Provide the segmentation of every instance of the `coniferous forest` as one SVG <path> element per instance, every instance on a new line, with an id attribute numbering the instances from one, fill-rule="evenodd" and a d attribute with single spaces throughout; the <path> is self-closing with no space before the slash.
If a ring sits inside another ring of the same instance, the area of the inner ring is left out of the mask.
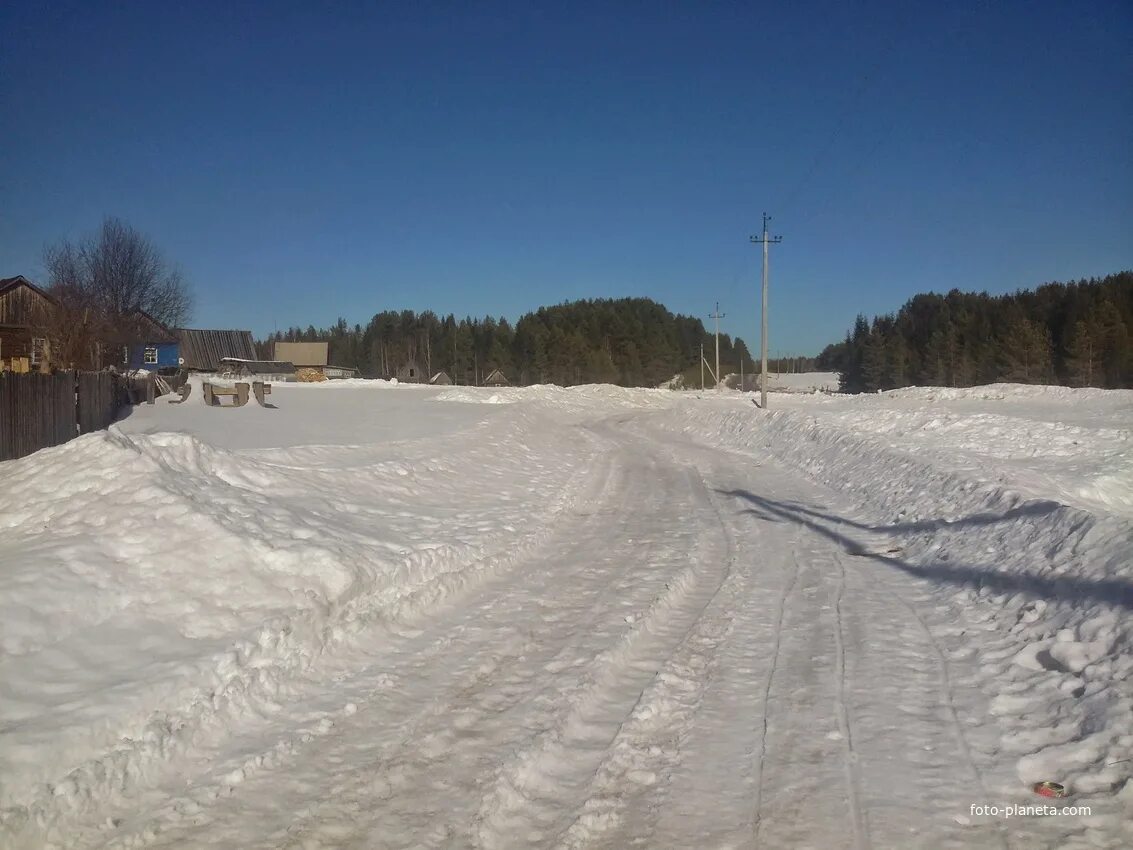
<path id="1" fill-rule="evenodd" d="M 844 341 L 827 347 L 815 361 L 820 369 L 840 372 L 842 392 L 871 392 L 913 385 L 959 387 L 1005 382 L 1111 388 L 1133 388 L 1133 271 L 1125 271 L 1105 278 L 1045 284 L 1034 290 L 999 296 L 951 291 L 947 295 L 917 294 L 896 313 L 868 319 L 860 314 Z"/>
<path id="2" fill-rule="evenodd" d="M 980 293 L 917 294 L 895 313 L 869 319 L 860 314 L 844 341 L 827 346 L 817 357 L 769 363 L 771 371 L 812 369 L 840 372 L 842 392 L 871 392 L 913 385 L 963 387 L 1002 381 L 1111 388 L 1133 387 L 1133 270 L 1102 278 L 1041 285 L 1037 289 L 996 296 Z M 462 318 L 409 311 L 377 313 L 365 327 L 341 319 L 330 329 L 294 328 L 273 334 L 259 344 L 260 356 L 269 358 L 273 341 L 328 341 L 330 363 L 357 368 L 366 377 L 393 377 L 410 360 L 430 374 L 443 370 L 460 384 L 476 384 L 497 368 L 512 382 L 570 385 L 601 382 L 632 386 L 658 386 L 681 374 L 687 387 L 699 384 L 701 344 L 709 363 L 714 364 L 714 337 L 700 318 L 675 314 L 648 298 L 579 300 L 540 309 L 522 316 L 514 327 L 504 318 Z M 757 368 L 743 340 L 720 334 L 721 373 L 753 373 Z"/>
<path id="3" fill-rule="evenodd" d="M 698 368 L 701 343 L 710 362 L 715 355 L 715 339 L 700 319 L 672 313 L 647 297 L 577 301 L 539 309 L 520 318 L 514 327 L 504 318 L 465 319 L 410 311 L 378 313 L 366 326 L 350 326 L 342 318 L 330 329 L 294 328 L 273 334 L 258 345 L 260 357 L 269 358 L 273 341 L 328 341 L 331 364 L 354 367 L 365 377 L 393 377 L 410 360 L 431 375 L 443 370 L 459 384 L 477 384 L 497 368 L 514 384 L 553 383 L 565 386 L 601 382 L 632 386 L 659 386 L 679 373 Z M 720 334 L 722 373 L 738 371 L 741 356 L 749 374 L 754 367 L 743 340 Z"/>

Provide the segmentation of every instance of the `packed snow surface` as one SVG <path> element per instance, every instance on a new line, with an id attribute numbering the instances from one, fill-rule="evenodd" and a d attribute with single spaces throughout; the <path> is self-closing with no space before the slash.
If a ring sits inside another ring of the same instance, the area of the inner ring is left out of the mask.
<path id="1" fill-rule="evenodd" d="M 1001 385 L 962 390 L 915 388 L 864 397 L 773 392 L 766 412 L 753 394 L 584 387 L 440 388 L 359 380 L 273 386 L 272 407 L 204 408 L 198 386 L 185 404 L 140 406 L 111 428 L 0 466 L 0 847 L 28 847 L 1125 847 L 1133 845 L 1133 393 Z M 1088 806 L 1083 812 L 1005 817 L 1005 806 Z M 1030 786 L 1046 779 L 1067 785 L 1065 800 L 1036 797 Z"/>

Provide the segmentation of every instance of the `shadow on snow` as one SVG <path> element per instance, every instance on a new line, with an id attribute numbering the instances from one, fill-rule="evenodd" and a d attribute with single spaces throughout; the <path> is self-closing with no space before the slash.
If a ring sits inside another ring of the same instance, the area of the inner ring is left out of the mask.
<path id="1" fill-rule="evenodd" d="M 874 534 L 894 535 L 917 532 L 985 526 L 1021 518 L 1044 516 L 1061 507 L 1057 502 L 1041 501 L 1031 502 L 1000 514 L 980 513 L 955 521 L 933 520 L 882 526 L 868 525 L 794 503 L 769 499 L 746 490 L 718 490 L 722 494 L 742 500 L 753 506 L 744 512 L 769 521 L 798 523 L 835 543 L 851 555 L 866 557 L 915 576 L 939 583 L 949 583 L 978 589 L 987 588 L 1001 592 L 1019 592 L 1054 601 L 1092 601 L 1133 610 L 1133 581 L 1121 579 L 1088 579 L 1070 576 L 1046 576 L 1001 572 L 989 567 L 946 564 L 939 562 L 917 565 L 886 553 L 872 552 L 866 545 L 827 525 L 846 526 Z"/>

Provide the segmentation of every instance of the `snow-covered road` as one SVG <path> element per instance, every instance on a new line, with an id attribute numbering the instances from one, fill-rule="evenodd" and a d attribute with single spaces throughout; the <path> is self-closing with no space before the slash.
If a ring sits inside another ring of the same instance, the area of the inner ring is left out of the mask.
<path id="1" fill-rule="evenodd" d="M 975 829 L 956 823 L 972 802 L 990 799 L 955 711 L 957 689 L 900 573 L 886 575 L 818 532 L 795 506 L 829 511 L 816 492 L 775 468 L 663 438 L 646 439 L 625 420 L 591 428 L 600 441 L 584 497 L 544 544 L 501 577 L 413 628 L 366 651 L 365 663 L 305 695 L 301 723 L 317 730 L 310 740 L 288 722 L 227 743 L 223 757 L 185 766 L 141 815 L 125 816 L 114 843 L 149 834 L 151 846 L 217 845 L 255 847 L 346 845 L 364 847 L 475 846 L 847 846 L 1004 846 L 996 825 Z"/>
<path id="2" fill-rule="evenodd" d="M 972 806 L 1044 803 L 1023 784 L 995 717 L 997 693 L 1025 702 L 1034 683 L 1009 676 L 998 693 L 990 663 L 1019 651 L 990 605 L 956 610 L 957 577 L 925 570 L 913 551 L 928 541 L 923 522 L 896 523 L 865 503 L 775 460 L 703 439 L 667 406 L 608 404 L 602 415 L 568 416 L 574 467 L 555 473 L 562 489 L 538 529 L 518 529 L 512 558 L 486 546 L 490 568 L 463 567 L 479 576 L 361 625 L 254 710 L 231 716 L 225 729 L 198 738 L 57 824 L 53 839 L 70 847 L 763 847 L 884 848 L 1125 846 L 1126 795 L 1094 797 L 1092 816 L 1001 817 L 972 815 Z M 1006 512 L 972 522 L 988 552 L 995 547 L 987 528 L 1016 521 Z M 532 457 L 544 450 L 531 434 Z"/>

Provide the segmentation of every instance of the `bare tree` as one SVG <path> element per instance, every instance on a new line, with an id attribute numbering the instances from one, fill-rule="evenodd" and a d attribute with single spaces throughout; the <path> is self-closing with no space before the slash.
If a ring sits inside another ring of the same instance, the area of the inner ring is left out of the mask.
<path id="1" fill-rule="evenodd" d="M 123 343 L 130 317 L 141 311 L 170 328 L 184 325 L 190 315 L 191 296 L 181 274 L 169 265 L 158 248 L 144 235 L 120 219 L 107 217 L 98 234 L 73 243 L 65 240 L 44 250 L 44 262 L 49 278 L 48 287 L 58 304 L 53 345 L 56 361 L 63 365 L 99 365 L 99 349 L 116 349 Z"/>

